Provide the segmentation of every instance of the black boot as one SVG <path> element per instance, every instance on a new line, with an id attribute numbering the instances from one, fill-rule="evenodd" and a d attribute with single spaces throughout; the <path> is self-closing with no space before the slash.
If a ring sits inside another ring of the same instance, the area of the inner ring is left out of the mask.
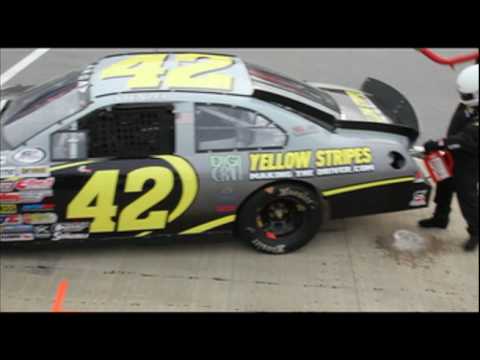
<path id="1" fill-rule="evenodd" d="M 470 251 L 474 251 L 478 245 L 479 241 L 478 235 L 476 236 L 471 236 L 469 240 L 465 243 L 463 247 L 465 251 L 470 252 Z"/>
<path id="2" fill-rule="evenodd" d="M 434 217 L 427 219 L 422 220 L 418 223 L 420 227 L 427 228 L 437 228 L 446 229 L 448 225 L 449 221 L 448 218 L 438 217 Z"/>

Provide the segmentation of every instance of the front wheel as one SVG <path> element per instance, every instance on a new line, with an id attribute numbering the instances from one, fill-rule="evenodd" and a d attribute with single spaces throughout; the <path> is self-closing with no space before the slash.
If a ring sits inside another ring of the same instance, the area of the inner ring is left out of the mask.
<path id="1" fill-rule="evenodd" d="M 253 195 L 241 209 L 237 222 L 237 233 L 241 239 L 249 243 L 259 251 L 272 254 L 281 254 L 291 252 L 300 248 L 310 241 L 316 233 L 321 222 L 321 206 L 317 194 L 307 187 L 299 184 L 282 183 L 264 188 Z"/>

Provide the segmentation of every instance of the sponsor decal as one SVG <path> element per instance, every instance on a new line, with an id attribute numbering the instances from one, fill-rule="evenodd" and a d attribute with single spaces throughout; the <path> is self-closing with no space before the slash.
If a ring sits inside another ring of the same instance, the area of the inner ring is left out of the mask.
<path id="1" fill-rule="evenodd" d="M 51 190 L 43 190 L 39 191 L 28 191 L 18 192 L 21 196 L 21 203 L 35 203 L 42 202 L 45 198 L 52 197 L 53 195 L 53 191 Z"/>
<path id="2" fill-rule="evenodd" d="M 179 124 L 193 124 L 193 114 L 187 113 L 179 113 L 178 115 L 177 113 L 176 123 Z"/>
<path id="3" fill-rule="evenodd" d="M 361 92 L 357 91 L 346 91 L 347 94 L 363 114 L 367 120 L 374 122 L 382 123 L 386 123 L 388 122 L 384 115 L 378 108 L 366 95 Z"/>
<path id="4" fill-rule="evenodd" d="M 232 187 L 228 186 L 223 188 L 219 189 L 218 194 L 218 199 L 220 202 L 227 203 L 232 203 L 238 201 L 240 197 L 238 193 L 236 193 Z"/>
<path id="5" fill-rule="evenodd" d="M 10 151 L 0 151 L 0 166 L 6 165 L 8 156 L 10 153 Z"/>
<path id="6" fill-rule="evenodd" d="M 53 234 L 52 240 L 55 241 L 67 239 L 85 239 L 89 238 L 89 233 L 67 233 L 57 232 Z"/>
<path id="7" fill-rule="evenodd" d="M 88 168 L 86 165 L 81 165 L 83 166 L 78 167 L 78 172 L 83 173 L 90 174 L 94 171 L 93 170 Z"/>
<path id="8" fill-rule="evenodd" d="M 24 167 L 18 168 L 17 174 L 21 177 L 49 177 L 50 175 L 50 170 L 48 166 L 33 166 L 31 167 Z"/>
<path id="9" fill-rule="evenodd" d="M 22 215 L 18 214 L 15 214 L 11 215 L 0 215 L 0 225 L 18 225 L 23 223 L 23 220 Z"/>
<path id="10" fill-rule="evenodd" d="M 0 178 L 8 178 L 17 176 L 17 168 L 15 167 L 2 167 L 4 166 L 0 167 Z"/>
<path id="11" fill-rule="evenodd" d="M 165 99 L 165 94 L 152 92 L 153 93 L 140 93 L 122 94 L 113 96 L 112 102 L 113 100 L 115 103 L 136 102 L 155 102 L 160 101 Z"/>
<path id="12" fill-rule="evenodd" d="M 280 152 L 274 153 L 253 153 L 249 154 L 250 162 L 250 172 L 249 176 L 250 180 L 265 180 L 274 179 L 319 177 L 343 174 L 355 174 L 375 171 L 375 167 L 373 163 L 373 156 L 369 147 L 359 147 L 357 148 L 325 149 L 314 151 L 309 150 L 303 151 Z"/>
<path id="13" fill-rule="evenodd" d="M 20 193 L 0 193 L 0 202 L 9 204 L 13 204 L 20 203 L 21 198 Z"/>
<path id="14" fill-rule="evenodd" d="M 0 184 L 0 192 L 2 193 L 6 192 L 10 192 L 14 190 L 16 185 L 16 182 L 14 181 L 1 181 Z"/>
<path id="15" fill-rule="evenodd" d="M 41 225 L 39 226 L 35 226 L 34 229 L 34 234 L 36 239 L 43 239 L 52 237 L 52 235 L 50 231 L 50 227 L 47 225 Z"/>
<path id="16" fill-rule="evenodd" d="M 318 126 L 311 124 L 313 125 L 301 126 L 296 126 L 292 128 L 292 131 L 296 136 L 309 135 L 315 132 L 320 132 L 320 130 L 318 127 Z"/>
<path id="17" fill-rule="evenodd" d="M 292 128 L 293 133 L 296 135 L 301 135 L 305 133 L 306 132 L 305 127 L 301 126 L 296 126 Z"/>
<path id="18" fill-rule="evenodd" d="M 0 193 L 0 202 L 10 204 L 36 203 L 43 201 L 46 198 L 53 196 L 53 191 L 49 190 L 44 190 L 40 191 L 29 191 L 10 193 Z"/>
<path id="19" fill-rule="evenodd" d="M 0 232 L 3 233 L 22 233 L 33 232 L 33 226 L 29 225 L 1 225 L 0 228 Z"/>
<path id="20" fill-rule="evenodd" d="M 235 181 L 242 180 L 242 168 L 241 157 L 237 155 L 227 155 L 223 156 L 212 156 L 209 158 L 211 167 L 212 167 L 211 172 L 212 179 L 217 182 L 222 182 Z"/>
<path id="21" fill-rule="evenodd" d="M 120 180 L 120 171 L 102 170 L 96 170 L 69 202 L 66 206 L 65 219 L 92 219 L 88 230 L 92 233 L 147 231 L 165 229 L 168 224 L 181 217 L 189 208 L 197 196 L 198 192 L 198 178 L 193 166 L 181 157 L 169 155 L 153 155 L 150 161 L 156 166 L 145 166 L 127 171 L 124 180 Z M 151 188 L 144 192 L 142 197 L 132 200 L 122 208 L 115 205 L 116 194 L 129 193 L 136 189 L 142 190 L 147 182 L 151 183 Z M 177 201 L 170 203 L 165 210 L 157 211 L 149 210 L 153 205 L 162 203 L 174 191 Z M 158 159 L 165 163 L 160 165 Z M 105 220 L 109 215 L 111 220 Z M 108 207 L 108 214 L 104 212 Z M 141 214 L 145 215 L 139 219 Z"/>
<path id="22" fill-rule="evenodd" d="M 216 212 L 219 213 L 228 213 L 236 211 L 237 207 L 236 205 L 217 205 L 216 208 Z"/>
<path id="23" fill-rule="evenodd" d="M 16 189 L 21 191 L 24 190 L 45 190 L 52 189 L 53 186 L 55 182 L 55 178 L 53 177 L 47 177 L 49 178 L 41 179 L 34 179 L 36 178 L 25 179 L 19 180 L 16 184 Z"/>
<path id="24" fill-rule="evenodd" d="M 260 240 L 256 239 L 251 242 L 255 245 L 255 246 L 266 251 L 274 253 L 280 254 L 285 252 L 285 247 L 287 246 L 283 245 L 272 246 L 262 243 Z"/>
<path id="25" fill-rule="evenodd" d="M 426 206 L 427 204 L 427 196 L 428 190 L 419 190 L 414 193 L 412 199 L 409 204 L 412 207 Z"/>
<path id="26" fill-rule="evenodd" d="M 29 164 L 33 164 L 38 162 L 44 159 L 46 156 L 45 152 L 43 150 L 35 148 L 29 148 L 21 150 L 14 154 L 13 158 L 16 162 L 20 163 Z"/>
<path id="27" fill-rule="evenodd" d="M 49 224 L 53 224 L 58 220 L 58 216 L 54 213 L 27 213 L 23 214 L 23 222 L 26 224 L 38 225 Z"/>
<path id="28" fill-rule="evenodd" d="M 17 212 L 17 207 L 16 205 L 8 204 L 0 204 L 0 214 L 16 214 Z"/>
<path id="29" fill-rule="evenodd" d="M 34 234 L 32 233 L 24 233 L 14 234 L 0 233 L 0 242 L 20 241 L 30 241 L 34 240 Z"/>
<path id="30" fill-rule="evenodd" d="M 50 211 L 55 209 L 55 204 L 29 204 L 27 205 L 23 205 L 21 209 L 22 212 L 31 212 L 40 211 L 38 212 L 46 211 Z"/>
<path id="31" fill-rule="evenodd" d="M 52 232 L 79 232 L 88 229 L 88 228 L 90 224 L 89 222 L 70 222 L 68 223 L 60 223 L 52 225 Z"/>
<path id="32" fill-rule="evenodd" d="M 279 188 L 279 192 L 278 196 L 287 197 L 295 197 L 303 201 L 305 204 L 310 205 L 315 204 L 315 200 L 310 197 L 309 194 L 304 192 L 295 190 L 288 187 L 284 187 L 286 188 Z"/>

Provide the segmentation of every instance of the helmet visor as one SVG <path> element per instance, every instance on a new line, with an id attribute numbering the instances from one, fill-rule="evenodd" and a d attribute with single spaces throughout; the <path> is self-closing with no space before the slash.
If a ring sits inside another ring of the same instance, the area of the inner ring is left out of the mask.
<path id="1" fill-rule="evenodd" d="M 460 96 L 463 101 L 470 101 L 474 99 L 474 94 L 472 93 L 461 93 L 460 91 Z"/>

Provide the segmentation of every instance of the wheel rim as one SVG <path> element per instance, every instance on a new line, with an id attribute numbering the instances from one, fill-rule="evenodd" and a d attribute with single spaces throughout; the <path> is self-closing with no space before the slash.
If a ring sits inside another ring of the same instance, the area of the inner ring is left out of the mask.
<path id="1" fill-rule="evenodd" d="M 276 240 L 294 233 L 301 228 L 303 221 L 303 217 L 302 212 L 306 209 L 299 201 L 292 199 L 278 199 L 266 205 L 259 213 L 257 217 L 257 224 L 265 233 L 270 240 Z"/>

